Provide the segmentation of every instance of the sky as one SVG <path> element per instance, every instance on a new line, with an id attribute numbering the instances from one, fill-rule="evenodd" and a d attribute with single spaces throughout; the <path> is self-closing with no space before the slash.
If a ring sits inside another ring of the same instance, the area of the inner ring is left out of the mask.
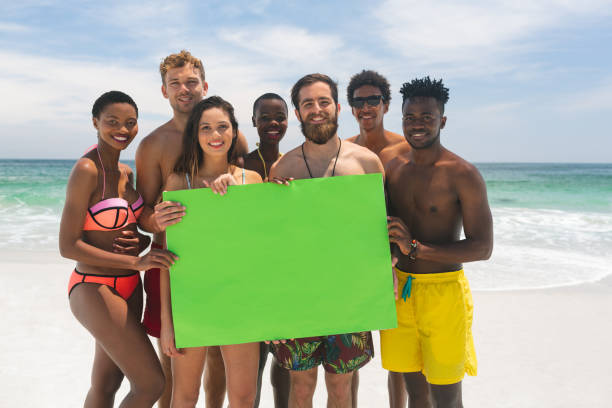
<path id="1" fill-rule="evenodd" d="M 4 96 L 0 102 L 0 158 L 74 159 L 97 141 L 91 118 L 91 105 L 100 94 L 113 88 L 130 94 L 139 105 L 139 136 L 121 157 L 132 159 L 140 139 L 171 118 L 171 108 L 160 92 L 159 62 L 167 55 L 185 48 L 203 60 L 210 95 L 220 95 L 234 105 L 240 127 L 253 149 L 258 136 L 251 124 L 252 102 L 264 92 L 277 92 L 288 101 L 291 86 L 306 73 L 321 72 L 338 81 L 341 105 L 339 134 L 343 139 L 358 134 L 358 126 L 346 101 L 346 87 L 352 75 L 368 68 L 385 75 L 391 84 L 392 99 L 384 127 L 401 134 L 401 84 L 418 77 L 442 78 L 451 95 L 446 108 L 447 124 L 441 135 L 442 144 L 471 162 L 612 162 L 612 135 L 606 119 L 612 116 L 612 0 L 492 0 L 423 2 L 410 0 L 364 1 L 216 1 L 72 1 L 22 0 L 0 4 L 0 88 Z M 297 147 L 304 139 L 292 112 L 287 133 L 281 144 L 281 152 Z"/>

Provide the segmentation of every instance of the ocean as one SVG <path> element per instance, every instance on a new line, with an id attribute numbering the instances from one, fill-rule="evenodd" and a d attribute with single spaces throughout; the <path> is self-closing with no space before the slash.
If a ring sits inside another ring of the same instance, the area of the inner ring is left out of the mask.
<path id="1" fill-rule="evenodd" d="M 465 264 L 466 273 L 474 290 L 530 289 L 561 286 L 596 281 L 612 273 L 612 164 L 579 164 L 484 163 L 476 164 L 486 181 L 494 220 L 495 246 L 491 260 Z M 67 180 L 74 160 L 0 160 L 0 233 L 0 253 L 14 251 L 56 251 L 58 246 L 58 231 Z M 133 167 L 134 162 L 125 161 Z"/>

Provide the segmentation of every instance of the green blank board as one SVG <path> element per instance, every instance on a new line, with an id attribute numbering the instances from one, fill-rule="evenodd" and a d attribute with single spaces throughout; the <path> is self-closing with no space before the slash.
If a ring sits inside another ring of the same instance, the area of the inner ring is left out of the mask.
<path id="1" fill-rule="evenodd" d="M 287 186 L 270 183 L 231 186 L 225 196 L 216 195 L 209 189 L 187 190 L 164 192 L 164 200 L 178 201 L 186 207 L 186 214 L 181 222 L 167 229 L 167 248 L 181 257 L 170 271 L 172 306 L 177 347 L 235 344 L 274 339 L 296 338 L 392 328 L 397 327 L 382 177 L 380 173 L 293 181 Z"/>

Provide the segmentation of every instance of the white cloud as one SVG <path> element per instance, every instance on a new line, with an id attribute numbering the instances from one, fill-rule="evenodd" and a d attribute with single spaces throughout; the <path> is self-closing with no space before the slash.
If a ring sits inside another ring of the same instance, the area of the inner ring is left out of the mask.
<path id="1" fill-rule="evenodd" d="M 81 11 L 87 19 L 100 22 L 107 26 L 118 28 L 121 32 L 126 34 L 126 41 L 131 41 L 136 44 L 146 44 L 150 53 L 154 49 L 162 49 L 168 44 L 179 43 L 185 43 L 189 37 L 188 32 L 189 28 L 186 23 L 191 17 L 192 8 L 187 0 L 177 0 L 170 2 L 162 0 L 149 0 L 146 5 L 139 1 L 131 0 L 124 1 L 116 1 L 104 8 L 95 3 L 89 5 Z"/>
<path id="2" fill-rule="evenodd" d="M 344 45 L 342 40 L 338 35 L 318 34 L 313 34 L 302 28 L 291 26 L 277 26 L 273 27 L 251 27 L 239 29 L 224 29 L 219 32 L 219 38 L 231 44 L 238 46 L 256 54 L 268 57 L 275 65 L 280 62 L 295 65 L 310 64 L 333 58 L 335 53 L 339 51 Z"/>
<path id="3" fill-rule="evenodd" d="M 25 25 L 8 22 L 1 22 L 0 20 L 0 32 L 4 32 L 17 33 L 27 32 L 31 30 L 31 28 Z"/>
<path id="4" fill-rule="evenodd" d="M 574 113 L 612 111 L 612 76 L 602 81 L 594 87 L 584 90 L 569 94 L 557 99 L 553 106 L 556 110 L 565 114 Z"/>
<path id="5" fill-rule="evenodd" d="M 116 89 L 122 90 L 130 94 L 137 100 L 159 99 L 159 88 L 155 71 L 148 72 L 107 62 L 101 63 L 34 56 L 0 49 L 0 84 L 5 96 L 2 102 L 3 107 L 0 111 L 0 123 L 18 123 L 30 121 L 33 114 L 41 121 L 73 120 L 88 111 L 95 98 L 107 90 Z M 161 103 L 153 103 L 149 107 L 151 113 L 165 113 Z M 19 65 L 13 62 L 20 61 Z"/>
<path id="6" fill-rule="evenodd" d="M 507 56 L 514 56 L 541 46 L 533 41 L 534 35 L 544 30 L 573 25 L 586 18 L 610 15 L 610 1 L 589 0 L 578 3 L 567 0 L 514 1 L 504 0 L 471 2 L 447 0 L 438 1 L 433 4 L 414 0 L 388 0 L 374 13 L 383 25 L 382 36 L 388 47 L 406 57 L 414 64 L 424 66 L 445 66 L 454 71 L 457 63 L 463 70 L 455 71 L 460 75 L 468 74 L 475 69 L 488 71 L 509 68 L 495 63 L 506 62 Z"/>

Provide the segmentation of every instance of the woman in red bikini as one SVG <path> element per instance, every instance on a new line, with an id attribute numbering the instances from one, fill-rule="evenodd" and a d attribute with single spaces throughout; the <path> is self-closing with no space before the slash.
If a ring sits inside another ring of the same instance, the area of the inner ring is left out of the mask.
<path id="1" fill-rule="evenodd" d="M 84 407 L 112 407 L 116 392 L 126 375 L 132 388 L 120 407 L 152 407 L 163 390 L 164 378 L 158 358 L 140 322 L 142 307 L 142 287 L 138 271 L 153 268 L 168 269 L 176 258 L 171 252 L 156 249 L 139 258 L 137 249 L 130 254 L 113 253 L 113 241 L 125 231 L 137 232 L 137 219 L 143 209 L 142 199 L 133 186 L 133 173 L 129 167 L 119 162 L 119 155 L 133 140 L 138 130 L 137 120 L 138 112 L 135 102 L 127 95 L 118 91 L 110 91 L 97 98 L 92 110 L 93 124 L 97 131 L 98 144 L 79 159 L 72 170 L 67 187 L 66 200 L 61 220 L 59 243 L 61 256 L 78 261 L 70 278 L 68 291 L 71 310 L 79 322 L 94 336 L 96 343 L 91 383 Z"/>
<path id="2" fill-rule="evenodd" d="M 232 164 L 235 158 L 235 149 L 238 127 L 231 104 L 216 95 L 201 101 L 193 108 L 184 131 L 182 152 L 175 165 L 173 173 L 167 178 L 164 189 L 169 191 L 185 189 L 210 188 L 216 193 L 225 194 L 229 185 L 261 183 L 263 179 L 257 172 L 240 168 Z M 169 273 L 160 274 L 161 298 L 161 343 L 163 352 L 172 358 L 173 387 L 172 396 L 172 407 L 195 407 L 198 399 L 200 385 L 207 351 L 206 347 L 185 348 L 179 353 L 175 346 L 169 284 Z M 256 391 L 259 357 L 259 343 L 220 346 L 225 368 L 229 406 L 233 408 L 253 407 Z M 155 221 L 161 230 L 180 221 L 185 212 L 183 207 L 177 203 L 166 201 L 155 206 Z"/>

